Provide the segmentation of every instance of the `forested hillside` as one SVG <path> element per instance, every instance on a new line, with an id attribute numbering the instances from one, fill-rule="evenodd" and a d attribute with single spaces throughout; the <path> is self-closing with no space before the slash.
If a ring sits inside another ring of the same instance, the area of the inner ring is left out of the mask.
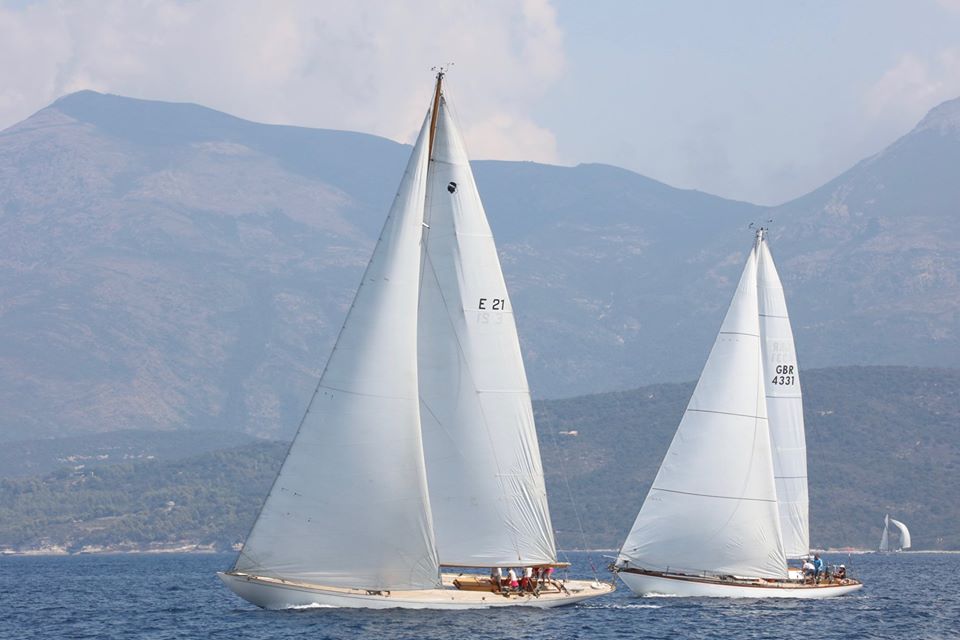
<path id="1" fill-rule="evenodd" d="M 960 370 L 896 367 L 851 367 L 806 371 L 804 385 L 810 481 L 812 542 L 816 546 L 876 546 L 885 512 L 910 524 L 916 549 L 960 548 Z M 119 550 L 197 544 L 226 548 L 243 539 L 286 448 L 282 443 L 262 442 L 181 459 L 168 447 L 164 455 L 155 442 L 136 449 L 144 456 L 157 449 L 158 456 L 113 465 L 85 466 L 76 463 L 41 477 L 4 479 L 0 484 L 0 550 L 61 546 L 75 551 L 91 545 Z M 647 386 L 637 390 L 539 402 L 535 406 L 554 523 L 561 547 L 616 547 L 624 538 L 665 452 L 693 387 L 691 383 Z M 97 457 L 97 446 L 86 446 L 87 455 Z M 582 536 L 573 505 L 577 506 L 584 531 Z"/>

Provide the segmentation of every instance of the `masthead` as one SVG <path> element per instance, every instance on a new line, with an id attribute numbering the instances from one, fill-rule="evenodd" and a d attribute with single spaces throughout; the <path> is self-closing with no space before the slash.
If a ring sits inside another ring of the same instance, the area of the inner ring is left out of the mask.
<path id="1" fill-rule="evenodd" d="M 428 158 L 432 160 L 433 154 L 432 155 L 438 117 L 439 108 L 442 95 L 442 81 L 449 69 L 454 63 L 450 62 L 445 65 L 436 66 L 431 69 L 436 72 L 436 82 L 431 117 L 431 122 L 429 134 Z"/>

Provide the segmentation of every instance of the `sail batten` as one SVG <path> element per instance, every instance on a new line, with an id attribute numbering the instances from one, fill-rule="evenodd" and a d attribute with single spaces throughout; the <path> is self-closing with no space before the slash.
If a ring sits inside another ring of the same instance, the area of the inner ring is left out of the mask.
<path id="1" fill-rule="evenodd" d="M 530 398 L 512 310 L 494 242 L 456 122 L 449 109 L 446 96 L 440 96 L 428 178 L 419 317 L 419 363 L 422 425 L 433 518 L 440 563 L 450 566 L 518 566 L 556 563 L 556 552 Z"/>

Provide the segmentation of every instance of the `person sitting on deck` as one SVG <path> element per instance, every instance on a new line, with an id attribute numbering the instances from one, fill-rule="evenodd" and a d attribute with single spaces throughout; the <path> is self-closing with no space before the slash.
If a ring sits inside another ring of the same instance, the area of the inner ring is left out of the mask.
<path id="1" fill-rule="evenodd" d="M 520 587 L 522 591 L 530 592 L 534 591 L 533 571 L 532 567 L 526 566 L 523 571 L 523 575 L 520 581 Z"/>
<path id="2" fill-rule="evenodd" d="M 510 568 L 508 572 L 509 584 L 511 591 L 519 591 L 519 582 L 517 578 L 517 574 L 513 568 Z"/>
<path id="3" fill-rule="evenodd" d="M 815 566 L 810 559 L 806 559 L 803 564 L 804 582 L 810 581 L 812 582 L 815 576 L 816 570 Z"/>
<path id="4" fill-rule="evenodd" d="M 835 574 L 835 578 L 839 581 L 846 579 L 846 572 L 845 565 L 841 564 L 837 569 Z"/>

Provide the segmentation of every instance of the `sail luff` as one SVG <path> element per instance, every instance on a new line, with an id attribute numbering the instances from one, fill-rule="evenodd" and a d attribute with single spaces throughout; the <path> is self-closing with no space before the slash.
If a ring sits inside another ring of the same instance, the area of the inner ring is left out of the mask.
<path id="1" fill-rule="evenodd" d="M 751 251 L 732 301 L 690 401 L 632 529 L 619 553 L 618 564 L 631 564 L 652 570 L 665 570 L 696 574 L 703 572 L 756 577 L 786 578 L 786 563 L 778 515 L 763 383 L 757 295 L 757 251 Z"/>
<path id="2" fill-rule="evenodd" d="M 428 149 L 428 159 L 432 159 L 436 129 L 442 92 L 442 81 L 445 74 L 442 68 L 436 75 L 435 91 L 431 109 L 430 118 L 429 140 Z"/>
<path id="3" fill-rule="evenodd" d="M 331 586 L 385 590 L 433 588 L 440 586 L 439 565 L 433 533 L 420 428 L 416 354 L 420 242 L 428 160 L 429 116 L 424 122 L 387 220 L 317 388 L 276 479 L 235 565 L 237 571 Z"/>
<path id="4" fill-rule="evenodd" d="M 806 446 L 800 374 L 794 339 L 782 284 L 767 243 L 765 229 L 757 232 L 758 272 L 758 305 L 764 364 L 764 381 L 779 512 L 785 551 L 788 558 L 800 558 L 809 554 L 809 508 Z"/>
<path id="5" fill-rule="evenodd" d="M 495 245 L 460 134 L 445 95 L 438 103 L 436 133 L 429 171 L 420 312 L 419 369 L 424 442 L 437 546 L 441 564 L 459 566 L 514 566 L 556 563 L 556 552 L 530 398 L 513 314 Z"/>

